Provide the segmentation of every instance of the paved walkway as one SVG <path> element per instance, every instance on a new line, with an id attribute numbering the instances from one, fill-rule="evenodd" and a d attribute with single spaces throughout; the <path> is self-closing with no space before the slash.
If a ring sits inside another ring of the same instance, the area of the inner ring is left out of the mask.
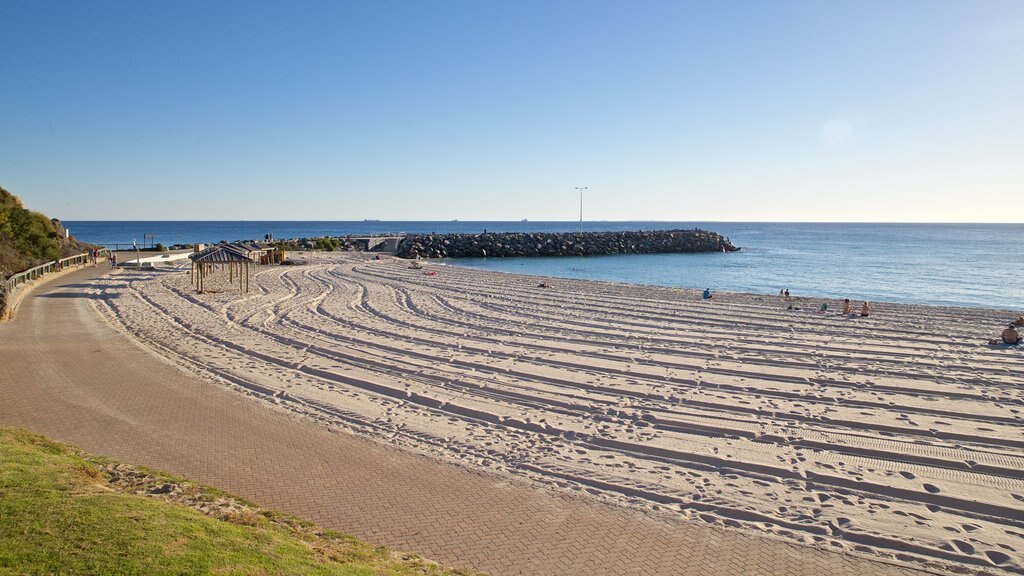
<path id="1" fill-rule="evenodd" d="M 106 325 L 89 307 L 84 287 L 103 270 L 90 268 L 55 280 L 24 299 L 13 322 L 0 325 L 0 423 L 26 428 L 96 453 L 194 478 L 248 498 L 266 507 L 283 510 L 374 542 L 421 554 L 447 564 L 477 569 L 497 575 L 706 574 L 880 575 L 918 573 L 905 568 L 682 521 L 658 519 L 570 495 L 556 494 L 483 473 L 475 473 L 304 422 L 246 397 L 195 378 L 145 352 Z"/>

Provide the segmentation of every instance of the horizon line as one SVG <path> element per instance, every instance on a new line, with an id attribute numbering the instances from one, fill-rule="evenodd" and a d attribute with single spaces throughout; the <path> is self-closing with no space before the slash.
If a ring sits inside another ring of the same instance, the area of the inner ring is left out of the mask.
<path id="1" fill-rule="evenodd" d="M 260 223 L 271 222 L 301 223 L 306 222 L 343 223 L 386 223 L 399 222 L 403 223 L 416 222 L 449 224 L 450 223 L 555 223 L 580 224 L 580 220 L 530 220 L 526 219 L 510 220 L 447 219 L 439 220 L 377 219 L 342 220 L 292 219 L 270 220 L 258 219 L 77 219 L 56 219 L 62 222 L 227 222 L 235 223 L 248 222 Z M 653 220 L 631 219 L 621 220 L 604 219 L 600 220 L 582 220 L 583 223 L 703 223 L 726 224 L 928 224 L 969 225 L 974 224 L 997 225 L 1024 225 L 1024 221 L 1019 222 L 999 221 L 871 221 L 785 220 Z"/>

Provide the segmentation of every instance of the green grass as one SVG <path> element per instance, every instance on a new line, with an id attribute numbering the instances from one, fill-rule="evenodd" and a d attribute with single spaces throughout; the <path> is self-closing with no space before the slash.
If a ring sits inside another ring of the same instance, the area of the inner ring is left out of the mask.
<path id="1" fill-rule="evenodd" d="M 110 461 L 84 455 L 65 445 L 15 428 L 0 427 L 0 574 L 231 574 L 262 575 L 281 574 L 384 575 L 403 576 L 414 575 L 449 576 L 470 574 L 460 570 L 446 570 L 424 560 L 364 544 L 352 537 L 318 529 L 309 523 L 287 515 L 262 510 L 214 489 L 146 469 L 134 469 L 136 482 L 127 489 L 123 482 L 115 483 L 100 469 Z M 142 491 L 168 482 L 182 487 L 192 506 L 121 491 Z M 195 505 L 228 501 L 223 514 L 203 515 Z"/>

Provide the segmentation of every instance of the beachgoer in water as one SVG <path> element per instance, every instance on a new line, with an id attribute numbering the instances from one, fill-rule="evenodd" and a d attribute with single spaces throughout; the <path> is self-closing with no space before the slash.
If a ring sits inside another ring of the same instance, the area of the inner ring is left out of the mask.
<path id="1" fill-rule="evenodd" d="M 849 299 L 848 298 L 844 300 L 844 306 L 843 304 L 842 314 L 847 315 L 851 314 L 852 312 L 851 304 Z"/>
<path id="2" fill-rule="evenodd" d="M 1002 331 L 1001 336 L 1003 343 L 1012 345 L 1022 343 L 1022 338 L 1020 334 L 1016 329 L 1015 325 L 1011 323 L 1007 328 Z"/>
<path id="3" fill-rule="evenodd" d="M 869 305 L 867 301 L 864 301 L 862 307 L 860 315 L 862 317 L 868 317 L 870 313 L 870 310 Z"/>
<path id="4" fill-rule="evenodd" d="M 713 295 L 711 293 L 710 288 L 706 288 L 704 292 L 703 293 L 703 299 L 712 299 Z"/>

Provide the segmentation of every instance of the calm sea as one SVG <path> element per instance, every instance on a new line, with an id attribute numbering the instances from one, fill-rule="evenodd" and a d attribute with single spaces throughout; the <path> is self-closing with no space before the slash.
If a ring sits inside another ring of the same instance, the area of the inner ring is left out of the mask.
<path id="1" fill-rule="evenodd" d="M 772 294 L 786 287 L 794 294 L 839 298 L 1024 310 L 1024 273 L 1020 249 L 1024 248 L 1024 224 L 891 224 L 668 222 L 584 222 L 585 231 L 605 231 L 703 228 L 724 234 L 743 250 L 736 253 L 607 256 L 603 257 L 464 259 L 451 262 L 461 265 L 499 271 L 561 277 Z M 270 232 L 278 239 L 286 238 L 391 233 L 476 233 L 484 231 L 560 232 L 578 230 L 578 222 L 260 222 L 250 221 L 221 222 L 203 221 L 178 222 L 81 221 L 64 223 L 79 240 L 101 244 L 142 242 L 146 233 L 165 245 L 264 238 Z"/>

